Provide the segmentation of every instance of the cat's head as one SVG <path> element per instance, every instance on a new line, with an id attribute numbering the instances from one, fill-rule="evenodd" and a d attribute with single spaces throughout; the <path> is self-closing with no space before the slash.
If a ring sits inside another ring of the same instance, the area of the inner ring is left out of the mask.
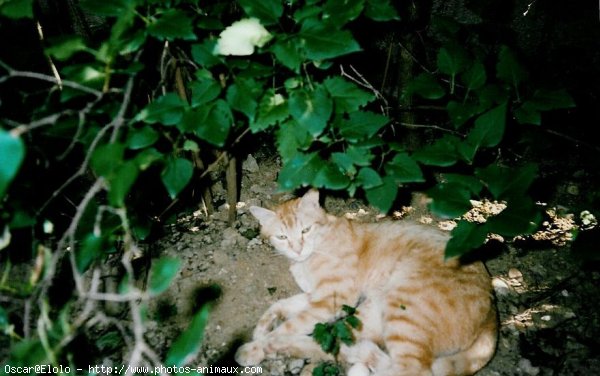
<path id="1" fill-rule="evenodd" d="M 267 238 L 277 251 L 294 261 L 304 261 L 315 251 L 321 228 L 327 221 L 327 215 L 319 204 L 319 191 L 310 189 L 303 197 L 288 201 L 271 210 L 255 206 L 250 207 L 250 211 L 261 224 L 261 232 Z"/>

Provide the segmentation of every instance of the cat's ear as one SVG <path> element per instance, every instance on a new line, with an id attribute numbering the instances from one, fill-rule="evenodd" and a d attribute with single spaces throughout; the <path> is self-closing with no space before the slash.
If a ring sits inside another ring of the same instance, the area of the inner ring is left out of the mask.
<path id="1" fill-rule="evenodd" d="M 256 206 L 252 206 L 248 209 L 254 217 L 259 221 L 261 225 L 264 225 L 276 218 L 276 213 L 270 210 L 260 207 Z"/>
<path id="2" fill-rule="evenodd" d="M 319 201 L 319 191 L 314 189 L 312 189 L 305 193 L 304 195 L 300 200 L 300 202 L 299 207 L 305 209 L 312 210 L 316 210 L 320 208 Z"/>

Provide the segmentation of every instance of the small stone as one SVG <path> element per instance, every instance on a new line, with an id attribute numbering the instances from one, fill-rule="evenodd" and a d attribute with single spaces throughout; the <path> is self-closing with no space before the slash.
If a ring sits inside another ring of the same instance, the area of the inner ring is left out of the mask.
<path id="1" fill-rule="evenodd" d="M 295 359 L 290 361 L 288 367 L 289 371 L 293 374 L 299 374 L 303 368 L 305 363 L 306 362 L 302 359 Z"/>
<path id="2" fill-rule="evenodd" d="M 494 277 L 492 281 L 492 285 L 494 289 L 494 290 L 498 296 L 503 296 L 508 295 L 510 291 L 510 287 L 509 286 L 506 282 L 499 278 Z"/>
<path id="3" fill-rule="evenodd" d="M 540 319 L 544 321 L 550 321 L 552 319 L 550 315 L 545 315 L 540 318 Z"/>
<path id="4" fill-rule="evenodd" d="M 508 277 L 512 279 L 514 279 L 521 280 L 523 276 L 521 272 L 518 269 L 514 268 L 510 268 L 508 272 Z"/>
<path id="5" fill-rule="evenodd" d="M 569 297 L 569 292 L 566 290 L 562 290 L 561 293 L 562 296 L 565 297 Z"/>
<path id="6" fill-rule="evenodd" d="M 254 173 L 259 171 L 259 166 L 256 160 L 252 155 L 248 155 L 247 159 L 242 163 L 242 169 L 246 171 Z"/>
<path id="7" fill-rule="evenodd" d="M 539 367 L 533 367 L 529 359 L 523 358 L 519 361 L 518 367 L 524 373 L 528 375 L 534 375 L 532 376 L 538 375 L 540 371 Z"/>

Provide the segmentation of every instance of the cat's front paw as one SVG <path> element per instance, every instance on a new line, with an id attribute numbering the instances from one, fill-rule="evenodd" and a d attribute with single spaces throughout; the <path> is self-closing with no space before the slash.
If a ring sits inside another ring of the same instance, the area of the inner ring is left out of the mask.
<path id="1" fill-rule="evenodd" d="M 236 362 L 242 366 L 254 366 L 259 364 L 263 361 L 265 357 L 264 344 L 260 341 L 252 341 L 242 346 L 236 351 L 235 358 Z"/>
<path id="2" fill-rule="evenodd" d="M 263 338 L 273 330 L 276 326 L 278 319 L 278 315 L 272 312 L 267 311 L 261 318 L 254 329 L 252 338 L 255 340 Z"/>

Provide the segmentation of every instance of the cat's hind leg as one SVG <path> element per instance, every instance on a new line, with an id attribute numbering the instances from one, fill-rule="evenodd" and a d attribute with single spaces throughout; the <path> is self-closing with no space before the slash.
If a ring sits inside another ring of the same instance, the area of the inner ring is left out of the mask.
<path id="1" fill-rule="evenodd" d="M 495 315 L 492 311 L 483 326 L 479 335 L 470 347 L 464 350 L 451 355 L 440 357 L 433 362 L 432 369 L 434 376 L 465 375 L 471 375 L 485 366 L 495 353 L 497 332 Z"/>
<path id="2" fill-rule="evenodd" d="M 274 329 L 282 322 L 304 310 L 309 306 L 309 300 L 308 295 L 304 293 L 300 293 L 289 298 L 283 299 L 276 302 L 268 308 L 266 312 L 260 318 L 253 332 L 252 338 L 256 340 L 264 337 Z"/>

